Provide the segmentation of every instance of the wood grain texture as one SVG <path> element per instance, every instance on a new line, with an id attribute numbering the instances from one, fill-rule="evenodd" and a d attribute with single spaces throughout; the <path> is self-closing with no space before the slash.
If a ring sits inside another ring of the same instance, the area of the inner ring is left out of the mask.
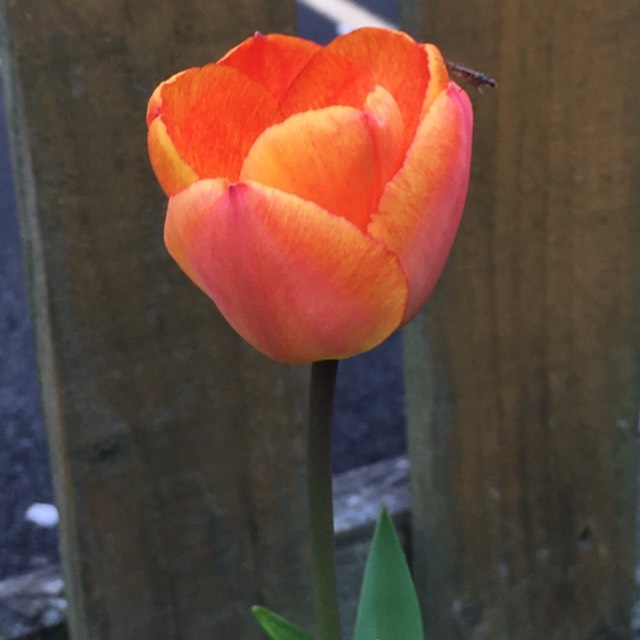
<path id="1" fill-rule="evenodd" d="M 502 640 L 628 639 L 634 598 L 636 473 L 639 371 L 640 197 L 638 100 L 640 45 L 640 6 L 632 0 L 614 3 L 474 0 L 423 3 L 423 36 L 439 45 L 447 56 L 498 78 L 499 89 L 475 95 L 476 127 L 472 186 L 459 238 L 428 312 L 408 330 L 405 342 L 414 518 L 414 560 L 430 637 L 445 640 L 464 638 Z"/>
<path id="2" fill-rule="evenodd" d="M 255 602 L 275 608 L 306 626 L 310 623 L 305 507 L 301 441 L 307 371 L 268 362 L 244 344 L 228 327 L 212 305 L 174 266 L 161 243 L 165 203 L 146 158 L 145 106 L 154 85 L 179 69 L 207 63 L 256 30 L 292 32 L 294 24 L 294 2 L 189 0 L 172 1 L 8 0 L 3 3 L 3 61 L 43 391 L 57 500 L 62 516 L 62 546 L 73 639 L 122 640 L 261 637 L 248 609 Z"/>

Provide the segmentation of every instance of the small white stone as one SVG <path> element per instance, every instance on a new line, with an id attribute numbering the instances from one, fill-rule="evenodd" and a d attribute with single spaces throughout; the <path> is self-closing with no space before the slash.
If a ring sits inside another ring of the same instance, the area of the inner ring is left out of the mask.
<path id="1" fill-rule="evenodd" d="M 57 509 L 54 505 L 45 503 L 34 503 L 25 511 L 25 519 L 43 528 L 51 528 L 56 527 L 59 521 L 59 514 Z"/>

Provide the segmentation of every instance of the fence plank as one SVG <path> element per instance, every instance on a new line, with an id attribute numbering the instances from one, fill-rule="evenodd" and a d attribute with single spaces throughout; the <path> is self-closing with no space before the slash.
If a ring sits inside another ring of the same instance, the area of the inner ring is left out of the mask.
<path id="1" fill-rule="evenodd" d="M 499 78 L 499 90 L 476 97 L 477 126 L 472 188 L 459 239 L 428 313 L 408 330 L 405 342 L 413 487 L 414 559 L 431 637 L 446 640 L 457 638 L 537 640 L 604 638 L 628 638 L 634 597 L 634 548 L 639 370 L 640 177 L 639 173 L 640 125 L 637 117 L 640 74 L 640 14 L 636 0 L 610 3 L 544 0 L 431 0 L 422 4 L 426 38 L 440 44 L 448 57 L 481 69 Z"/>
<path id="2" fill-rule="evenodd" d="M 73 637 L 79 640 L 261 637 L 247 607 L 256 602 L 272 606 L 307 626 L 310 616 L 305 539 L 301 441 L 306 370 L 276 366 L 241 343 L 207 301 L 169 261 L 161 241 L 165 200 L 155 182 L 146 157 L 144 115 L 147 98 L 157 82 L 181 68 L 209 62 L 257 28 L 293 32 L 295 2 L 200 0 L 112 0 L 106 3 L 98 0 L 7 0 L 2 4 L 3 60 L 40 365 L 57 500 L 62 512 L 62 547 Z"/>

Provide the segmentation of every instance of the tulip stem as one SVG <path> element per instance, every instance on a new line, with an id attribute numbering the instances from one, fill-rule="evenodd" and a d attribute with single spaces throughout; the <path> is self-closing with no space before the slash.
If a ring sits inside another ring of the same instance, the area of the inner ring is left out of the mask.
<path id="1" fill-rule="evenodd" d="M 331 452 L 333 407 L 338 364 L 337 360 L 318 361 L 312 364 L 309 403 L 309 428 L 307 446 L 308 494 L 310 518 L 312 571 L 318 640 L 340 640 L 340 626 L 336 576 L 332 484 Z"/>

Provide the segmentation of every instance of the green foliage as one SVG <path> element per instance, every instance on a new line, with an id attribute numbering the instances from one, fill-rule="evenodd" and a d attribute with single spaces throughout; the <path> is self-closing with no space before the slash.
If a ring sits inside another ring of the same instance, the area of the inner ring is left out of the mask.
<path id="1" fill-rule="evenodd" d="M 353 640 L 425 640 L 417 597 L 406 559 L 392 521 L 384 508 L 380 513 L 366 564 L 360 597 Z M 263 607 L 255 606 L 252 611 L 263 629 L 272 640 L 315 640 L 312 636 L 277 614 Z"/>
<path id="2" fill-rule="evenodd" d="M 392 521 L 384 508 L 379 517 L 364 573 L 353 640 L 424 640 L 424 634 L 417 596 L 406 560 L 397 534 Z"/>
<path id="3" fill-rule="evenodd" d="M 251 610 L 263 629 L 272 640 L 315 640 L 312 636 L 291 623 L 281 616 L 263 607 L 255 606 Z"/>

